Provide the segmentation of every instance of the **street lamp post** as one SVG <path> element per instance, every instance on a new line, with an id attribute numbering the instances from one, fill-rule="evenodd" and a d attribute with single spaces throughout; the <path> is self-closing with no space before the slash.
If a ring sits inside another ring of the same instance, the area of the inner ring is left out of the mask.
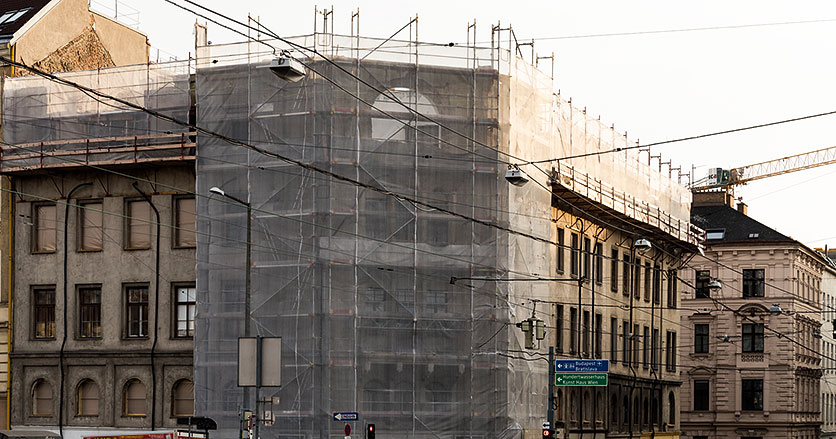
<path id="1" fill-rule="evenodd" d="M 251 333 L 251 241 L 252 219 L 252 207 L 250 203 L 228 194 L 218 187 L 210 187 L 209 192 L 224 197 L 244 206 L 247 210 L 246 225 L 245 288 L 245 310 L 244 337 L 250 337 Z M 248 405 L 250 397 L 249 392 L 249 387 L 244 387 L 244 403 Z M 258 439 L 258 420 L 257 418 L 254 427 L 254 436 Z M 256 390 L 256 414 L 258 406 L 259 389 L 257 385 Z"/>

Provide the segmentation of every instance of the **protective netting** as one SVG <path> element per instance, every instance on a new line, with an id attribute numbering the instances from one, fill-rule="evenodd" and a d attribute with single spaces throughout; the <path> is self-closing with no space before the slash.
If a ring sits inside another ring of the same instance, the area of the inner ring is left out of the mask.
<path id="1" fill-rule="evenodd" d="M 2 145 L 2 169 L 6 171 L 41 168 L 58 168 L 93 162 L 108 163 L 157 161 L 163 158 L 193 155 L 187 128 L 155 117 L 147 113 L 104 98 L 99 98 L 76 87 L 39 76 L 33 75 L 5 80 L 3 94 L 3 140 L 8 145 Z M 187 122 L 191 105 L 190 94 L 190 67 L 187 61 L 159 64 L 147 64 L 58 74 L 61 78 L 77 84 Z"/>
<path id="2" fill-rule="evenodd" d="M 262 438 L 343 437 L 343 424 L 332 420 L 333 412 L 360 412 L 359 424 L 375 423 L 382 437 L 471 438 L 520 437 L 522 429 L 538 429 L 546 413 L 547 363 L 524 358 L 521 334 L 512 324 L 530 316 L 532 298 L 551 298 L 553 285 L 474 280 L 451 283 L 450 279 L 549 275 L 555 252 L 548 244 L 411 203 L 283 161 L 278 155 L 502 227 L 552 240 L 551 195 L 548 189 L 550 165 L 523 167 L 534 181 L 523 187 L 509 186 L 504 179 L 507 163 L 556 157 L 628 144 L 624 139 L 553 96 L 551 80 L 506 51 L 427 45 L 391 40 L 372 53 L 381 40 L 319 35 L 296 38 L 301 45 L 316 46 L 343 68 L 386 93 L 381 94 L 327 62 L 301 57 L 312 70 L 298 84 L 280 80 L 266 67 L 273 53 L 260 43 L 207 47 L 200 49 L 196 83 L 199 126 L 254 145 L 268 155 L 201 134 L 197 165 L 197 190 L 205 194 L 214 185 L 252 205 L 251 321 L 248 334 L 283 337 L 282 388 L 262 388 L 261 398 L 279 398 L 271 408 L 275 423 L 261 427 Z M 246 208 L 227 199 L 198 200 L 198 309 L 195 344 L 196 411 L 217 421 L 223 438 L 237 435 L 239 409 L 255 407 L 255 395 L 236 386 L 237 339 L 245 334 Z M 686 191 L 628 153 L 573 160 L 570 164 L 663 209 L 682 221 L 689 219 Z M 437 124 L 410 114 L 396 100 L 485 145 L 480 145 Z M 357 100 L 350 92 L 389 114 L 384 114 Z M 670 201 L 664 191 L 672 191 L 678 199 Z"/>

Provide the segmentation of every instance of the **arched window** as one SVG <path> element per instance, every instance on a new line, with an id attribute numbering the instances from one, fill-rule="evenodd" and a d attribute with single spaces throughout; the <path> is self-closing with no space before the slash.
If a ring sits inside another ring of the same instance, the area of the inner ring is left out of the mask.
<path id="1" fill-rule="evenodd" d="M 609 422 L 610 430 L 615 431 L 620 431 L 620 427 L 618 423 L 618 398 L 616 395 L 612 395 L 611 400 L 609 418 Z"/>
<path id="2" fill-rule="evenodd" d="M 554 409 L 556 420 L 560 421 L 564 421 L 563 407 L 564 409 L 563 393 L 562 389 L 557 389 L 557 395 L 555 399 L 555 405 Z"/>
<path id="3" fill-rule="evenodd" d="M 146 416 L 146 387 L 142 382 L 137 379 L 132 379 L 126 383 L 123 391 L 124 399 L 123 412 L 125 416 Z"/>
<path id="4" fill-rule="evenodd" d="M 633 400 L 633 425 L 635 426 L 639 426 L 640 424 L 641 419 L 640 414 L 641 411 L 640 406 L 640 400 L 638 396 L 635 396 Z"/>
<path id="5" fill-rule="evenodd" d="M 77 416 L 99 416 L 99 389 L 97 384 L 91 380 L 84 380 L 78 385 L 77 392 Z"/>
<path id="6" fill-rule="evenodd" d="M 670 392 L 668 397 L 669 401 L 669 418 L 668 423 L 672 425 L 676 425 L 676 399 L 674 393 Z"/>
<path id="7" fill-rule="evenodd" d="M 594 413 L 592 413 L 593 409 L 593 400 L 589 391 L 588 390 L 583 392 L 583 401 L 582 399 L 583 407 L 583 421 L 588 424 L 594 417 Z"/>
<path id="8" fill-rule="evenodd" d="M 596 420 L 596 424 L 605 425 L 606 409 L 606 404 L 605 395 L 603 391 L 597 389 L 595 390 L 597 403 L 596 405 L 597 413 Z"/>
<path id="9" fill-rule="evenodd" d="M 644 425 L 646 429 L 647 428 L 649 427 L 650 419 L 650 412 L 649 408 L 648 399 L 649 398 L 645 397 L 643 403 L 643 427 Z"/>
<path id="10" fill-rule="evenodd" d="M 183 379 L 176 382 L 173 387 L 172 398 L 172 413 L 174 417 L 194 416 L 194 386 L 192 381 L 187 379 Z"/>
<path id="11" fill-rule="evenodd" d="M 32 389 L 32 402 L 33 400 L 32 412 L 33 416 L 52 416 L 53 412 L 53 396 L 51 384 L 45 380 L 42 379 L 35 382 Z"/>
<path id="12" fill-rule="evenodd" d="M 577 391 L 571 390 L 569 396 L 569 405 L 568 403 L 570 413 L 569 414 L 569 418 L 570 422 L 577 422 L 579 414 L 579 407 L 577 399 Z"/>
<path id="13" fill-rule="evenodd" d="M 623 426 L 629 422 L 629 415 L 630 417 L 629 411 L 630 407 L 629 402 L 629 398 L 626 394 L 623 398 L 622 405 L 622 415 L 620 420 L 620 424 Z"/>
<path id="14" fill-rule="evenodd" d="M 661 416 L 661 409 L 659 406 L 659 399 L 655 392 L 653 398 L 652 396 L 651 423 L 655 425 L 659 424 Z"/>

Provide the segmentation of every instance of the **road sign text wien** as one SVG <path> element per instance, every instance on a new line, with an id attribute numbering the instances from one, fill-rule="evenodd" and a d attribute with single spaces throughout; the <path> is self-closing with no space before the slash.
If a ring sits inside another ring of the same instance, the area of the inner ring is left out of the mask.
<path id="1" fill-rule="evenodd" d="M 555 375 L 555 385 L 560 386 L 607 386 L 608 382 L 608 373 L 559 373 Z"/>
<path id="2" fill-rule="evenodd" d="M 570 372 L 579 373 L 605 373 L 609 372 L 609 360 L 555 360 L 555 372 L 558 373 Z"/>

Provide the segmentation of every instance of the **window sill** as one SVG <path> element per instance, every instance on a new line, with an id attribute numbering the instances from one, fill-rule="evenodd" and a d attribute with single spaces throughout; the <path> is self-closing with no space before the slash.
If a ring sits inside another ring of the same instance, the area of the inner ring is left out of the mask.
<path id="1" fill-rule="evenodd" d="M 77 249 L 76 252 L 79 253 L 94 253 L 101 252 L 104 250 L 102 249 Z"/>
<path id="2" fill-rule="evenodd" d="M 194 338 L 194 336 L 172 336 L 171 339 L 174 340 L 193 340 Z"/>
<path id="3" fill-rule="evenodd" d="M 180 246 L 174 245 L 173 244 L 172 249 L 182 249 L 187 250 L 192 249 L 196 249 L 196 245 L 190 246 Z"/>
<path id="4" fill-rule="evenodd" d="M 53 254 L 57 253 L 57 250 L 47 251 L 37 251 L 33 250 L 32 252 L 31 250 L 31 254 L 35 255 L 42 254 L 40 255 L 47 254 Z"/>
<path id="5" fill-rule="evenodd" d="M 124 418 L 143 418 L 147 417 L 147 414 L 125 414 L 121 416 Z"/>
<path id="6" fill-rule="evenodd" d="M 76 340 L 81 341 L 94 341 L 101 340 L 104 338 L 102 337 L 76 337 Z"/>
<path id="7" fill-rule="evenodd" d="M 54 337 L 33 337 L 29 340 L 34 341 L 54 341 L 57 339 Z"/>
<path id="8" fill-rule="evenodd" d="M 127 247 L 122 249 L 125 251 L 137 251 L 150 250 L 151 248 L 152 247 L 139 248 L 135 248 Z"/>
<path id="9" fill-rule="evenodd" d="M 124 336 L 120 338 L 123 341 L 142 341 L 149 340 L 150 336 Z"/>

